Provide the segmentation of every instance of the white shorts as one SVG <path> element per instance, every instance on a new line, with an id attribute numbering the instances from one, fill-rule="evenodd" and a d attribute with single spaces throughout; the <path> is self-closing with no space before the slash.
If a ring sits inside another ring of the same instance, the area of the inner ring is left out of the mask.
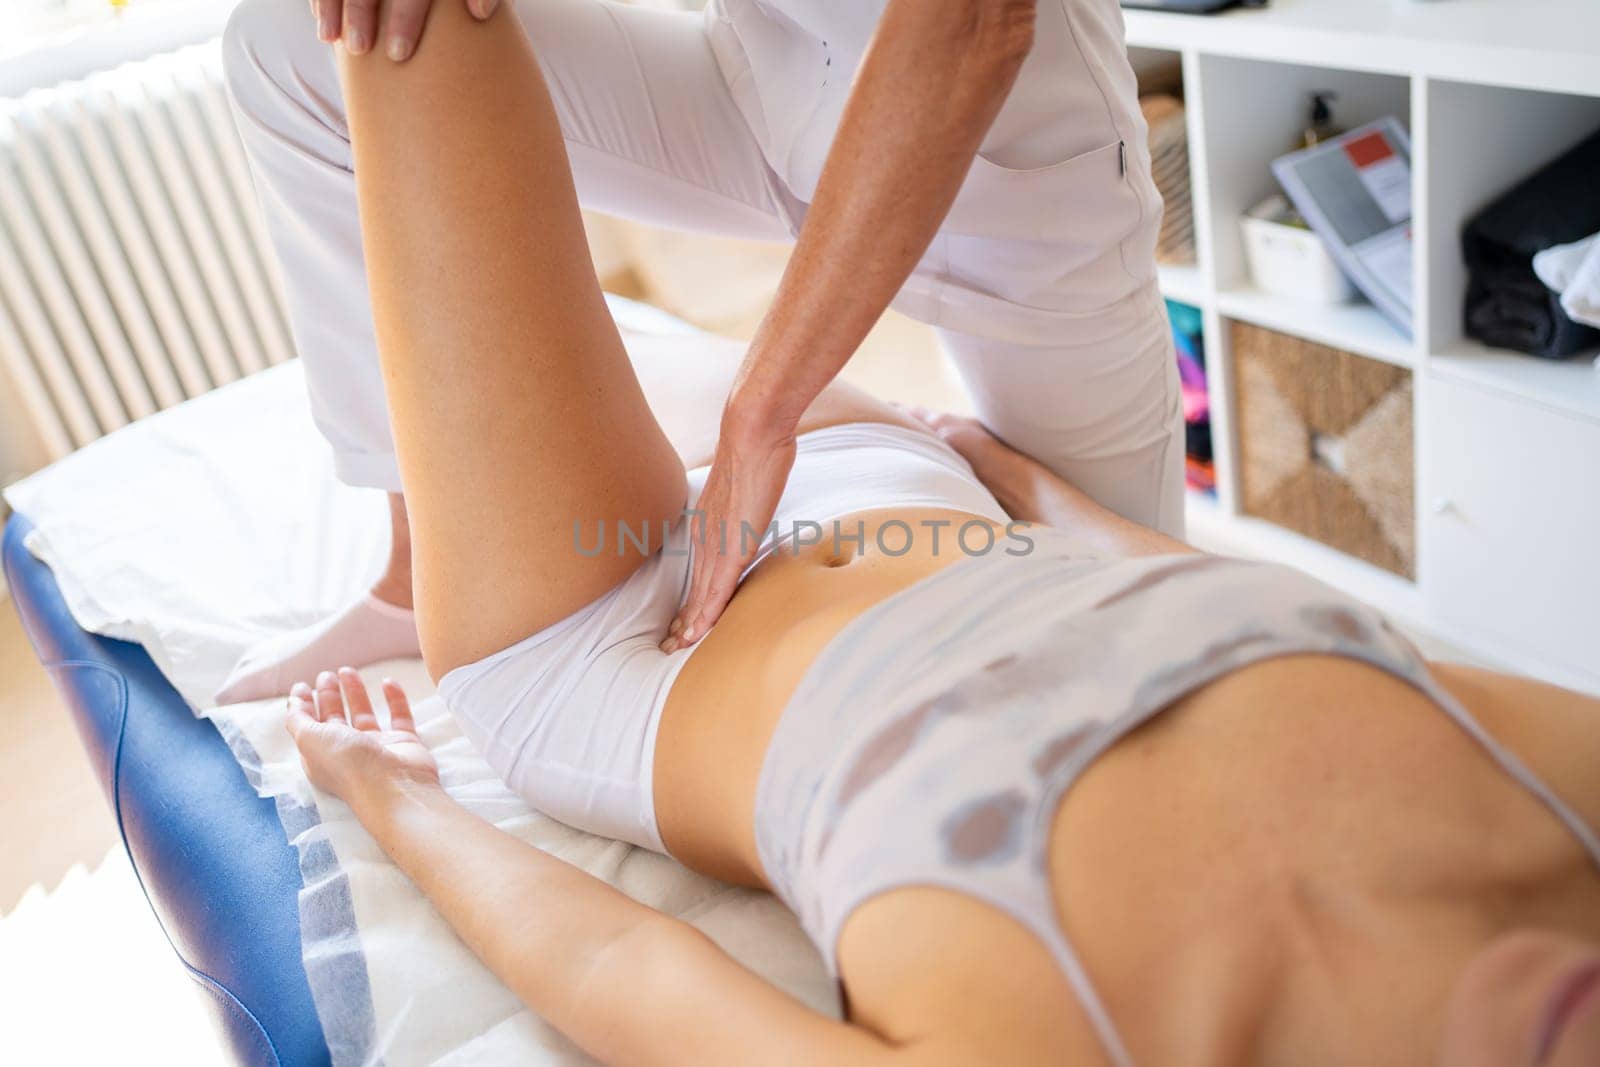
<path id="1" fill-rule="evenodd" d="M 658 647 L 684 599 L 691 570 L 688 520 L 678 521 L 663 548 L 616 588 L 563 620 L 488 658 L 449 672 L 439 683 L 440 693 L 465 734 L 514 791 L 543 813 L 585 830 L 664 852 L 653 806 L 653 767 L 656 733 L 671 687 L 694 648 L 666 654 Z M 778 536 L 766 542 L 760 557 L 836 534 L 830 525 L 844 516 L 878 508 L 941 508 L 962 511 L 1003 524 L 1008 516 L 961 457 L 931 434 L 893 425 L 856 423 L 832 427 L 800 436 L 794 469 L 774 517 Z M 1003 544 L 970 538 L 963 545 L 955 529 L 945 529 L 940 550 L 971 553 L 1003 550 Z M 689 472 L 690 508 L 704 486 L 706 467 Z M 601 547 L 597 536 L 580 539 L 585 549 Z M 902 541 L 886 549 L 898 555 Z"/>

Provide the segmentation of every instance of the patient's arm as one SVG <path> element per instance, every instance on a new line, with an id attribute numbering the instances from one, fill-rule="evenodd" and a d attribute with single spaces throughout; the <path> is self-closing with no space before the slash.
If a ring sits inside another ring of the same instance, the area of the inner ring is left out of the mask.
<path id="1" fill-rule="evenodd" d="M 1107 556 L 1129 557 L 1198 552 L 1195 548 L 1110 511 L 1033 459 L 1007 446 L 976 420 L 915 407 L 909 410 L 971 463 L 978 476 L 1014 519 L 1055 527 L 1069 532 Z"/>
<path id="2" fill-rule="evenodd" d="M 533 1010 L 602 1062 L 628 1064 L 883 1064 L 937 1059 L 938 1050 L 922 1046 L 891 1047 L 865 1030 L 818 1015 L 739 965 L 693 927 L 644 906 L 588 874 L 498 830 L 459 806 L 440 788 L 436 766 L 418 738 L 402 691 L 386 682 L 392 729 L 381 730 L 360 676 L 347 671 L 319 678 L 316 691 L 298 685 L 291 697 L 288 724 L 314 784 L 343 798 L 388 855 L 410 877 L 478 957 Z"/>

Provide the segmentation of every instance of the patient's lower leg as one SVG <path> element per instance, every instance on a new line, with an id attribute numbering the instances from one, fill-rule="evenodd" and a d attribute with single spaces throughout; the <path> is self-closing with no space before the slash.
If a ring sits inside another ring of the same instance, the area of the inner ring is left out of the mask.
<path id="1" fill-rule="evenodd" d="M 419 657 L 420 648 L 413 606 L 410 535 L 404 499 L 400 494 L 389 494 L 391 542 L 388 564 L 372 589 L 338 613 L 311 626 L 272 637 L 247 649 L 215 696 L 217 704 L 238 703 L 285 695 L 296 682 L 311 682 L 322 672 L 346 666 L 361 667 L 387 660 Z"/>

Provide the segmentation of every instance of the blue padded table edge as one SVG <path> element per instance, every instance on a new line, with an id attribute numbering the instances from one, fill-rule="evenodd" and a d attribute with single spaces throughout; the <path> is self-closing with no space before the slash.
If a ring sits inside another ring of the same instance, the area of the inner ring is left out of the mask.
<path id="1" fill-rule="evenodd" d="M 287 841 L 273 801 L 258 797 L 215 727 L 195 715 L 141 646 L 88 633 L 75 623 L 51 571 L 28 552 L 23 542 L 32 525 L 18 514 L 7 523 L 0 552 L 12 599 L 37 655 L 68 704 L 144 891 L 180 960 L 205 993 L 216 1020 L 240 1064 L 323 1065 L 331 1060 L 302 964 L 298 896 L 302 880 L 295 850 Z"/>

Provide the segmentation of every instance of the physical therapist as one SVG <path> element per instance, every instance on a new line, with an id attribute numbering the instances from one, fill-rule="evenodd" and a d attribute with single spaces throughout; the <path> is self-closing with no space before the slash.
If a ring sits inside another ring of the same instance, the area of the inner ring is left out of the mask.
<path id="1" fill-rule="evenodd" d="M 987 427 L 1117 512 L 1174 536 L 1182 536 L 1182 407 L 1164 307 L 1155 283 L 1154 247 L 1161 213 L 1117 0 L 712 0 L 704 12 L 667 11 L 600 0 L 514 0 L 550 87 L 583 206 L 653 224 L 741 238 L 794 241 L 794 252 L 725 407 L 716 457 L 700 502 L 707 542 L 697 554 L 688 598 L 665 647 L 696 642 L 721 614 L 748 559 L 740 523 L 766 528 L 793 460 L 795 422 L 889 306 L 933 326 Z M 248 652 L 220 696 L 237 701 L 273 695 L 323 669 L 416 653 L 405 515 L 370 315 L 344 106 L 329 41 L 405 61 L 423 36 L 429 3 L 465 2 L 480 19 L 493 16 L 493 0 L 312 0 L 315 20 L 293 0 L 242 0 L 225 33 L 226 67 L 246 148 L 265 201 L 316 422 L 333 447 L 341 480 L 390 492 L 393 538 L 390 563 L 370 595 L 332 620 Z M 517 300 L 487 271 L 482 299 Z"/>

